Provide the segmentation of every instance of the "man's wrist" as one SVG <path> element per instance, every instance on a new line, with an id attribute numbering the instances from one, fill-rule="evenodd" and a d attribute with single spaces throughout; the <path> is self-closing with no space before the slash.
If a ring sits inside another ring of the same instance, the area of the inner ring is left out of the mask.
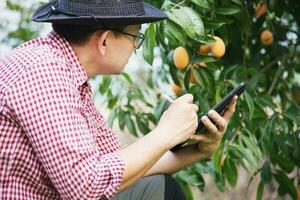
<path id="1" fill-rule="evenodd" d="M 173 140 L 169 139 L 169 137 L 166 137 L 167 135 L 164 131 L 158 128 L 156 128 L 152 130 L 149 134 L 151 134 L 156 141 L 157 141 L 160 146 L 161 147 L 165 149 L 163 150 L 168 150 L 174 146 L 176 145 L 174 143 L 173 145 Z"/>

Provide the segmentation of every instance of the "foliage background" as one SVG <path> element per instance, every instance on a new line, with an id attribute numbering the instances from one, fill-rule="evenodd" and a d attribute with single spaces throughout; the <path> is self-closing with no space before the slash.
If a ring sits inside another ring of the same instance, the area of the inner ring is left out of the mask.
<path id="1" fill-rule="evenodd" d="M 147 2 L 166 11 L 171 19 L 164 22 L 156 23 L 146 27 L 147 38 L 141 52 L 148 63 L 140 75 L 144 79 L 137 84 L 133 75 L 125 73 L 120 76 L 105 76 L 101 77 L 98 90 L 111 112 L 108 120 L 110 124 L 117 123 L 121 130 L 128 131 L 137 138 L 146 134 L 157 124 L 163 112 L 168 106 L 168 102 L 161 98 L 164 92 L 170 93 L 169 85 L 173 83 L 181 83 L 184 89 L 182 94 L 188 92 L 194 94 L 196 103 L 200 106 L 199 116 L 203 115 L 235 86 L 242 81 L 247 84 L 247 90 L 239 100 L 238 109 L 230 123 L 229 127 L 220 147 L 211 160 L 201 161 L 175 175 L 184 188 L 190 200 L 194 198 L 189 186 L 195 186 L 200 190 L 204 190 L 206 183 L 204 176 L 210 175 L 221 192 L 225 192 L 229 188 L 238 187 L 238 179 L 241 167 L 251 177 L 249 183 L 255 179 L 259 180 L 256 196 L 257 200 L 263 198 L 264 188 L 274 187 L 277 191 L 275 197 L 286 199 L 297 199 L 297 190 L 300 184 L 299 175 L 300 155 L 300 121 L 299 110 L 300 85 L 299 81 L 300 65 L 299 25 L 300 21 L 299 2 L 295 0 L 288 1 L 270 0 L 264 2 L 268 5 L 268 11 L 263 17 L 255 18 L 255 9 L 259 1 L 228 0 L 224 1 L 215 0 L 157 1 L 148 0 Z M 12 25 L 9 18 L 4 18 L 0 23 L 0 27 L 2 39 L 1 43 L 10 47 L 14 47 L 40 34 L 43 25 L 33 24 L 30 20 L 30 15 L 42 2 L 4 1 L 2 9 L 15 15 L 16 22 Z M 210 55 L 199 55 L 198 51 L 199 45 L 214 42 L 207 34 L 220 36 L 226 43 L 226 55 L 218 60 Z M 174 65 L 172 58 L 172 51 L 179 46 L 184 46 L 189 52 L 191 65 L 183 70 L 178 70 Z M 274 36 L 274 43 L 270 46 L 263 46 L 260 41 L 260 34 L 265 29 L 272 31 Z M 194 63 L 198 65 L 200 61 L 207 63 L 207 68 L 192 67 Z M 197 83 L 190 84 L 190 73 L 194 73 Z"/>

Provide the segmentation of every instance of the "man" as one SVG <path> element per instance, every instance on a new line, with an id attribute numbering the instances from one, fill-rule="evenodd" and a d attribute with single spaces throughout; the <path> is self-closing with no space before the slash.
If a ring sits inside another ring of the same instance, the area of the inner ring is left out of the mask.
<path id="1" fill-rule="evenodd" d="M 91 98 L 91 88 L 88 79 L 101 74 L 120 74 L 134 49 L 140 46 L 144 38 L 143 34 L 138 33 L 141 24 L 161 20 L 167 17 L 164 13 L 138 0 L 55 0 L 38 9 L 33 16 L 33 20 L 39 22 L 52 22 L 54 30 L 47 37 L 34 39 L 16 48 L 0 60 L 0 130 L 0 173 L 1 199 L 156 199 L 184 199 L 184 195 L 175 180 L 170 176 L 161 174 L 171 174 L 201 159 L 210 157 L 217 148 L 226 129 L 229 119 L 234 113 L 236 97 L 231 103 L 227 111 L 221 116 L 211 110 L 210 115 L 216 126 L 206 117 L 201 118 L 208 131 L 208 135 L 194 136 L 197 125 L 197 106 L 193 104 L 193 96 L 188 94 L 176 99 L 164 113 L 156 128 L 146 135 L 127 147 L 122 148 L 101 114 L 96 109 Z M 190 138 L 200 141 L 201 143 L 185 147 L 173 153 L 169 149 Z"/>

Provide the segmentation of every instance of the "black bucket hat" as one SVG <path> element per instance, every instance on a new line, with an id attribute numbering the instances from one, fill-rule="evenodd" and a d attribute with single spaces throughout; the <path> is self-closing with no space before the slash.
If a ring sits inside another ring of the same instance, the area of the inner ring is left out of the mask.
<path id="1" fill-rule="evenodd" d="M 167 18 L 166 14 L 158 9 L 146 3 L 141 0 L 55 0 L 46 4 L 38 9 L 32 16 L 32 20 L 36 22 L 45 22 L 67 24 L 89 25 L 104 26 L 104 27 L 118 25 L 127 25 L 147 23 L 162 20 Z"/>

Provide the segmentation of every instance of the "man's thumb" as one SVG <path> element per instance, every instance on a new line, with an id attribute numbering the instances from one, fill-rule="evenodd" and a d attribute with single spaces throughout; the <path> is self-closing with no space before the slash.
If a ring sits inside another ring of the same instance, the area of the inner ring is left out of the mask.
<path id="1" fill-rule="evenodd" d="M 176 99 L 176 101 L 181 101 L 189 103 L 193 103 L 193 100 L 194 98 L 192 94 L 186 94 Z"/>

